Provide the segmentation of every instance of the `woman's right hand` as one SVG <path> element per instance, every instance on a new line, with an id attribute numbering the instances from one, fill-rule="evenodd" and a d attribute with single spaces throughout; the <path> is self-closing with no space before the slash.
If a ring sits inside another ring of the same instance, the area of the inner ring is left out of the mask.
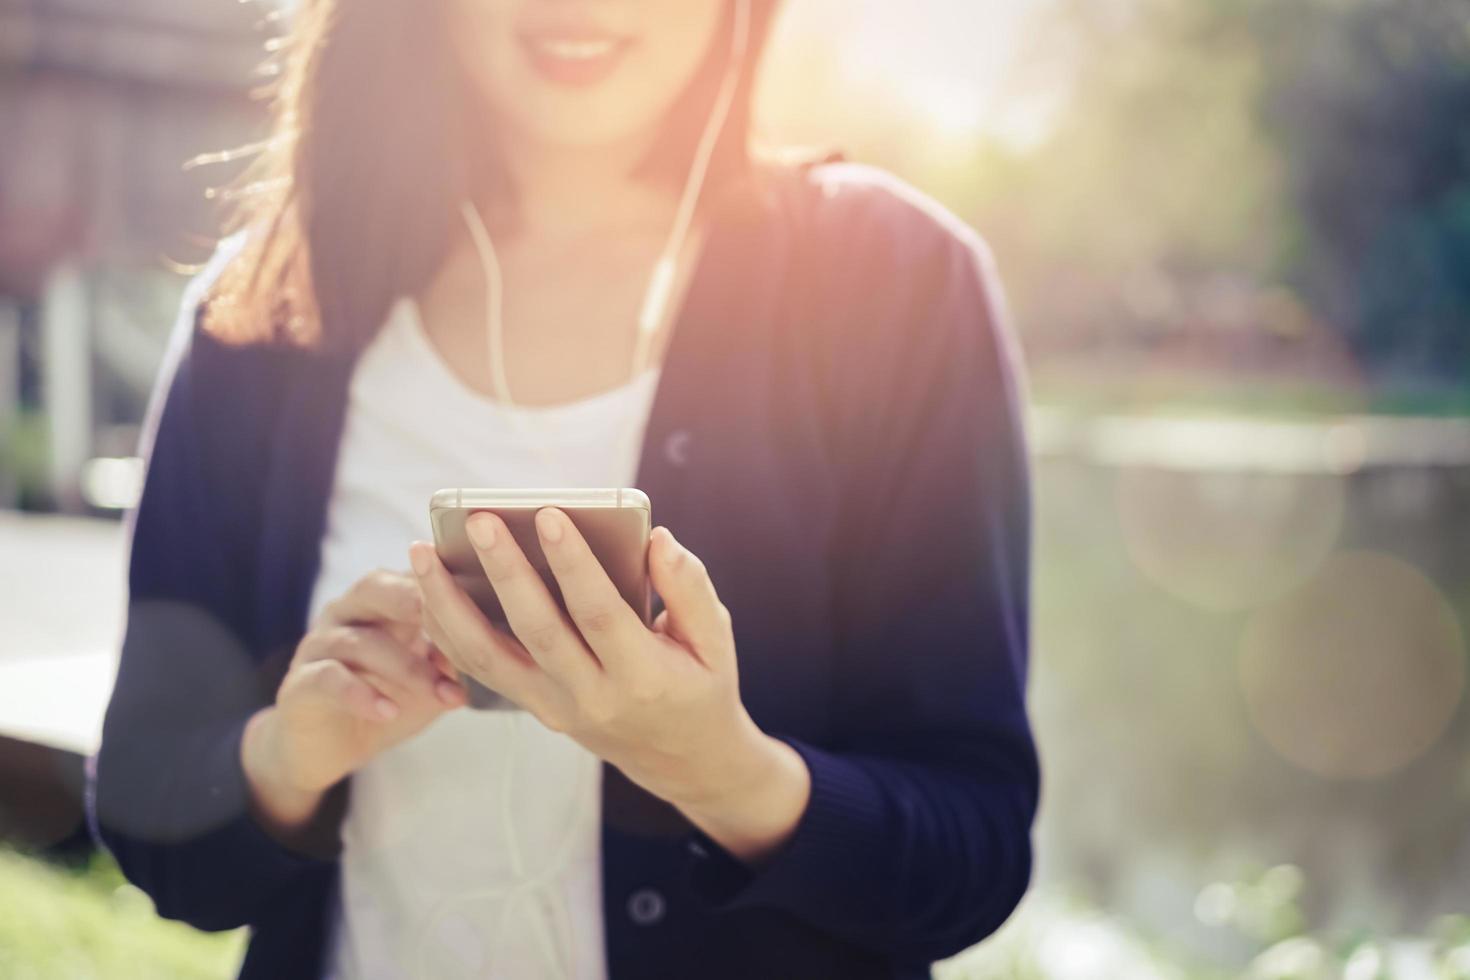
<path id="1" fill-rule="evenodd" d="M 247 725 L 242 743 L 242 760 L 258 812 L 285 839 L 306 825 L 330 787 L 381 752 L 418 733 L 441 714 L 467 704 L 467 695 L 453 666 L 428 640 L 421 621 L 420 595 L 415 579 L 406 573 L 378 570 L 363 577 L 344 595 L 328 604 L 302 639 L 278 691 L 275 704 L 258 712 Z"/>

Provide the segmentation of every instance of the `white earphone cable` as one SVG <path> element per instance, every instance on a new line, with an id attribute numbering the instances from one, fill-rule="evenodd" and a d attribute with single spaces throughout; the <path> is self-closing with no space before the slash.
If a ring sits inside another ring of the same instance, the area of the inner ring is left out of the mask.
<path id="1" fill-rule="evenodd" d="M 555 927 L 540 916 L 534 916 L 534 936 L 549 969 L 548 977 L 574 978 L 576 964 L 570 961 L 575 954 L 564 910 L 560 909 L 553 890 L 574 856 L 574 850 L 592 813 L 594 777 L 599 773 L 602 761 L 589 754 L 579 763 L 590 770 L 577 778 L 576 796 L 569 808 L 570 820 L 542 867 L 528 874 L 525 853 L 513 819 L 514 768 L 528 717 L 519 711 L 497 713 L 497 717 L 510 729 L 500 771 L 499 802 L 502 844 L 509 858 L 515 880 L 493 886 L 445 895 L 428 911 L 421 922 L 415 943 L 415 976 L 420 980 L 429 980 L 431 975 L 427 962 L 429 930 L 438 917 L 459 904 L 496 899 L 503 900 L 488 946 L 497 947 L 516 898 L 529 902 L 543 901 L 552 908 Z"/>
<path id="2" fill-rule="evenodd" d="M 643 353 L 661 322 L 672 291 L 678 254 L 685 241 L 719 136 L 723 130 L 740 80 L 749 42 L 751 13 L 749 0 L 736 0 L 730 61 L 721 83 L 713 111 L 702 134 L 664 252 L 654 268 L 639 319 L 632 369 L 635 377 L 642 363 Z"/>
<path id="3" fill-rule="evenodd" d="M 752 0 L 736 0 L 730 59 L 711 114 L 702 133 L 668 239 L 650 277 L 640 312 L 631 363 L 631 377 L 636 379 L 641 372 L 655 334 L 665 318 L 675 282 L 678 258 L 687 240 L 697 204 L 719 136 L 723 130 L 738 86 L 749 42 Z M 558 467 L 542 443 L 529 428 L 512 395 L 505 370 L 503 307 L 503 275 L 495 247 L 477 207 L 467 198 L 461 201 L 461 210 L 480 259 L 485 276 L 490 370 L 497 397 L 511 412 L 524 438 L 534 443 L 551 473 Z M 635 431 L 624 438 L 635 438 L 640 434 Z"/>
<path id="4" fill-rule="evenodd" d="M 579 818 L 591 812 L 590 779 L 584 779 L 565 835 L 557 844 L 546 866 L 527 877 L 526 862 L 510 804 L 514 790 L 513 770 L 524 714 L 511 711 L 511 738 L 500 781 L 500 817 L 505 847 L 517 882 L 448 898 L 422 920 L 415 945 L 419 977 L 423 975 L 428 930 L 438 911 L 452 902 L 497 897 L 505 898 L 492 943 L 503 933 L 511 899 L 519 896 L 548 901 L 558 929 L 554 930 L 542 917 L 536 915 L 535 933 L 550 970 L 570 980 L 576 973 L 566 911 L 549 891 L 570 861 L 584 821 Z M 678 258 L 685 245 L 717 141 L 724 128 L 746 58 L 751 27 L 751 0 L 736 0 L 730 60 L 696 151 L 667 243 L 652 272 L 640 312 L 631 365 L 632 378 L 638 378 L 655 334 L 666 314 L 674 286 Z M 503 275 L 492 241 L 476 206 L 466 197 L 460 207 L 485 275 L 490 370 L 498 399 L 511 413 L 524 437 L 536 446 L 551 474 L 560 468 L 544 444 L 528 427 L 511 394 L 505 370 L 503 308 Z M 601 762 L 590 755 L 587 763 L 600 769 Z M 626 438 L 637 438 L 643 433 L 635 429 Z"/>

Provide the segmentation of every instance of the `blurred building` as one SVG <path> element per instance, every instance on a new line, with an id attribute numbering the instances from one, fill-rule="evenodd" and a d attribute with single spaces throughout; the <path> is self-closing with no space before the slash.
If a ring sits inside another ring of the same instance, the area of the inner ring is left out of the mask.
<path id="1" fill-rule="evenodd" d="M 0 0 L 0 434 L 0 505 L 72 510 L 105 509 L 120 502 L 88 463 L 92 458 L 132 454 L 140 412 L 183 284 L 174 264 L 199 262 L 207 253 L 219 212 L 205 192 L 233 175 L 229 167 L 182 168 L 192 156 L 236 146 L 260 135 L 266 103 L 251 93 L 267 80 L 259 71 L 273 5 L 225 0 Z"/>

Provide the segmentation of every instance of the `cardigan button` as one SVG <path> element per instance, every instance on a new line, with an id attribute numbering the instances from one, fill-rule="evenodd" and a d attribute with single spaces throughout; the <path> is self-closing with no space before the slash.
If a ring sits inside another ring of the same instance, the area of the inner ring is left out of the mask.
<path id="1" fill-rule="evenodd" d="M 670 433 L 664 441 L 664 454 L 669 463 L 677 467 L 685 467 L 688 462 L 691 433 L 686 429 L 681 428 Z"/>
<path id="2" fill-rule="evenodd" d="M 627 904 L 627 912 L 632 922 L 641 926 L 649 926 L 657 923 L 664 918 L 666 911 L 666 900 L 660 892 L 651 888 L 640 888 L 630 895 Z"/>

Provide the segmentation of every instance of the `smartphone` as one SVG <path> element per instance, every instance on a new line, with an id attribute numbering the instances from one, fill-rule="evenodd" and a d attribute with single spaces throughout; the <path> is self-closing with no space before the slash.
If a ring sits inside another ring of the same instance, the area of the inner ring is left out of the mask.
<path id="1" fill-rule="evenodd" d="M 466 518 L 479 511 L 492 511 L 504 521 L 512 536 L 542 578 L 557 603 L 565 610 L 562 593 L 542 550 L 534 522 L 535 513 L 543 507 L 557 507 L 568 516 L 627 603 L 648 625 L 651 621 L 651 590 L 646 566 L 651 526 L 651 505 L 647 494 L 635 488 L 581 489 L 489 489 L 451 488 L 435 491 L 430 502 L 430 516 L 436 552 L 456 581 L 492 624 L 509 631 L 507 619 L 466 532 Z M 484 710 L 518 710 L 514 703 L 462 673 L 472 707 Z"/>

